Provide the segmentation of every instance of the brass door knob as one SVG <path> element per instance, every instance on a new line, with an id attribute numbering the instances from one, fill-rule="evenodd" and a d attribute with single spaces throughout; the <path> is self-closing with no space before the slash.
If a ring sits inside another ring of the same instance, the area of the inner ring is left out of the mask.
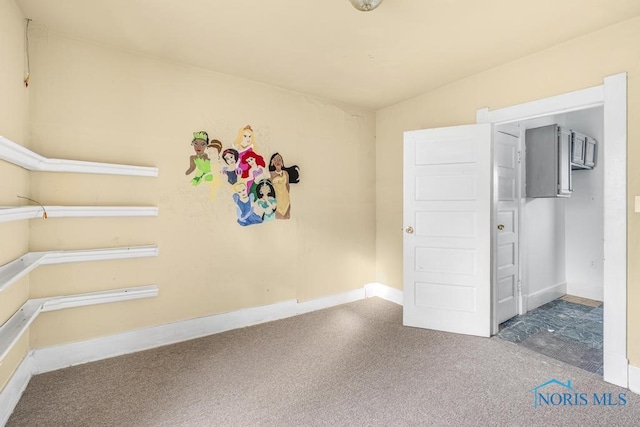
<path id="1" fill-rule="evenodd" d="M 414 230 L 411 226 L 409 226 L 405 229 L 406 233 L 411 234 L 415 231 Z"/>
<path id="2" fill-rule="evenodd" d="M 500 230 L 503 230 L 504 229 L 504 225 L 503 224 L 500 224 L 496 227 Z"/>

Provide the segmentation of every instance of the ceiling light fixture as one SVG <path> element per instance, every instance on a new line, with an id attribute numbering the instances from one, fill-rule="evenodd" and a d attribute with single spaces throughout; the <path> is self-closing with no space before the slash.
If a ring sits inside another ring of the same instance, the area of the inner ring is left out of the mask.
<path id="1" fill-rule="evenodd" d="M 361 11 L 370 11 L 374 9 L 379 6 L 382 2 L 384 0 L 350 0 L 351 4 L 357 9 Z"/>

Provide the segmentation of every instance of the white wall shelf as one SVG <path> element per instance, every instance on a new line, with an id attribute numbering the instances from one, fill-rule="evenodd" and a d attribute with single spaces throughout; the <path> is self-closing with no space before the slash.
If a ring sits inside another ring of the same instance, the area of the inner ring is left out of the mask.
<path id="1" fill-rule="evenodd" d="M 44 298 L 30 299 L 8 320 L 0 328 L 0 364 L 18 340 L 40 313 L 45 312 L 84 306 L 132 300 L 137 299 L 154 297 L 158 295 L 158 289 L 156 285 L 141 286 L 107 291 Z"/>
<path id="2" fill-rule="evenodd" d="M 158 207 L 152 206 L 44 206 L 48 218 L 79 217 L 125 217 L 154 216 L 158 216 Z M 0 222 L 6 222 L 27 219 L 43 218 L 43 208 L 40 206 L 19 206 L 15 207 L 5 206 L 0 208 Z"/>
<path id="3" fill-rule="evenodd" d="M 157 256 L 159 251 L 157 245 L 146 245 L 144 246 L 139 246 L 83 250 L 49 251 L 39 252 L 30 252 L 25 254 L 19 258 L 0 267 L 0 293 L 8 288 L 37 267 L 41 265 L 47 265 L 67 263 L 136 258 Z"/>
<path id="4" fill-rule="evenodd" d="M 4 137 L 0 136 L 0 159 L 10 162 L 31 171 L 83 173 L 156 177 L 158 176 L 158 169 L 154 167 L 135 166 L 118 164 L 103 163 L 83 161 L 46 158 Z"/>
<path id="5" fill-rule="evenodd" d="M 107 291 L 32 299 L 28 299 L 0 328 L 0 364 L 12 348 L 37 317 L 42 312 L 92 305 L 154 297 L 158 295 L 157 285 L 148 285 Z M 30 252 L 0 267 L 0 293 L 41 265 L 158 256 L 158 247 L 155 245 L 83 250 L 65 250 L 38 252 Z M 59 172 L 154 177 L 158 177 L 158 169 L 154 167 L 137 166 L 84 161 L 46 158 L 0 135 L 0 160 L 9 162 L 30 171 L 43 172 Z M 42 206 L 26 205 L 28 206 L 0 206 L 0 223 L 28 219 L 43 219 L 44 212 L 48 218 L 111 217 L 151 217 L 159 215 L 157 206 Z"/>

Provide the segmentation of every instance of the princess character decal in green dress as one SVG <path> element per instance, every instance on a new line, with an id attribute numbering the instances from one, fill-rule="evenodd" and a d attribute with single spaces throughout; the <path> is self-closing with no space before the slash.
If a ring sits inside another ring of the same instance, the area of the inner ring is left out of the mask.
<path id="1" fill-rule="evenodd" d="M 190 166 L 184 175 L 188 175 L 195 171 L 195 174 L 191 181 L 193 186 L 197 186 L 203 181 L 213 182 L 214 177 L 211 171 L 211 164 L 206 149 L 210 147 L 216 148 L 220 152 L 222 148 L 222 143 L 216 139 L 209 142 L 209 138 L 206 131 L 193 132 L 193 139 L 191 143 L 195 151 L 195 155 L 190 156 Z"/>

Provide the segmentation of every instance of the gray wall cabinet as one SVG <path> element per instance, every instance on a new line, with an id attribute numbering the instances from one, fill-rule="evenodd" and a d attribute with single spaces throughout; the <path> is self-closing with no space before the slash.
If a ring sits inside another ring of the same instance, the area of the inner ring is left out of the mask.
<path id="1" fill-rule="evenodd" d="M 572 131 L 554 124 L 526 130 L 526 197 L 532 198 L 543 197 L 569 197 L 572 191 L 571 174 L 571 155 Z"/>

